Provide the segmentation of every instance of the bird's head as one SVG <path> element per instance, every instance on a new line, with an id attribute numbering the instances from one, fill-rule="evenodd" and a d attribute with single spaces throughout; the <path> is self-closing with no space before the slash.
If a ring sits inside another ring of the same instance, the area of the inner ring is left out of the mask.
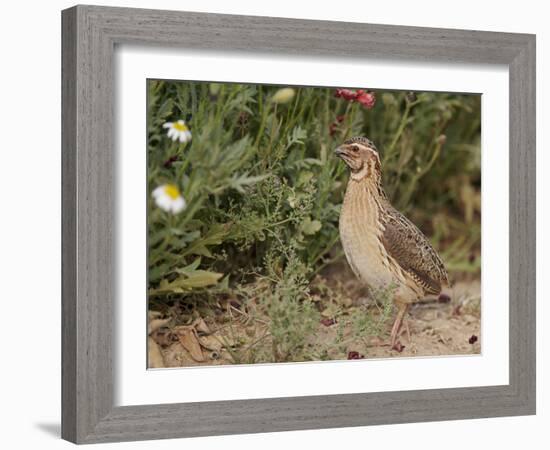
<path id="1" fill-rule="evenodd" d="M 354 137 L 347 140 L 335 149 L 335 154 L 343 160 L 350 169 L 352 178 L 356 180 L 361 180 L 365 178 L 369 178 L 379 182 L 381 175 L 381 168 L 380 159 L 376 147 L 372 141 L 365 137 Z"/>

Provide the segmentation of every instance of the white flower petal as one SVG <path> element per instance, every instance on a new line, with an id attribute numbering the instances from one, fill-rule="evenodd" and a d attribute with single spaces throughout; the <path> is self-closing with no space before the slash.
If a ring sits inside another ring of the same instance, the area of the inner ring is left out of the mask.
<path id="1" fill-rule="evenodd" d="M 183 131 L 179 133 L 179 139 L 181 143 L 185 143 L 189 141 L 191 138 L 191 133 L 188 131 Z"/>
<path id="2" fill-rule="evenodd" d="M 152 192 L 152 196 L 155 198 L 156 198 L 162 195 L 166 195 L 164 193 L 165 185 L 161 185 L 153 190 Z"/>
<path id="3" fill-rule="evenodd" d="M 186 205 L 186 203 L 184 199 L 180 196 L 172 202 L 172 211 L 175 215 L 185 209 Z"/>
<path id="4" fill-rule="evenodd" d="M 170 211 L 172 206 L 172 200 L 166 195 L 162 195 L 164 196 L 159 196 L 156 200 L 157 206 L 166 211 Z"/>
<path id="5" fill-rule="evenodd" d="M 171 122 L 167 122 L 163 124 L 163 128 L 171 128 L 173 127 L 173 123 Z"/>

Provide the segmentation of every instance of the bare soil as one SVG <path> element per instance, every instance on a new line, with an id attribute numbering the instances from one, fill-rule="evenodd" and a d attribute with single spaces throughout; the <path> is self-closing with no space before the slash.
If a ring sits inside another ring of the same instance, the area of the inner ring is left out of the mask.
<path id="1" fill-rule="evenodd" d="M 449 298 L 433 299 L 411 305 L 399 341 L 401 345 L 400 351 L 389 347 L 389 336 L 395 312 L 389 315 L 382 325 L 378 335 L 355 337 L 353 329 L 348 319 L 354 317 L 359 308 L 368 309 L 376 317 L 381 316 L 380 308 L 366 295 L 365 290 L 347 269 L 342 267 L 335 271 L 325 273 L 320 277 L 333 294 L 333 298 L 317 297 L 321 318 L 316 332 L 309 346 L 314 349 L 306 360 L 325 360 L 479 354 L 481 349 L 481 323 L 480 318 L 481 304 L 479 279 L 464 279 L 456 283 L 448 293 Z M 220 365 L 276 362 L 276 353 L 273 349 L 268 317 L 263 316 L 254 310 L 254 303 L 243 307 L 228 300 L 219 303 L 219 309 L 195 311 L 183 321 L 177 304 L 162 312 L 149 311 L 149 368 L 208 365 Z M 311 291 L 316 291 L 314 282 Z M 338 314 L 331 314 L 336 309 Z"/>
<path id="2" fill-rule="evenodd" d="M 368 357 L 440 356 L 447 355 L 479 354 L 481 349 L 480 292 L 480 284 L 478 280 L 471 282 L 459 282 L 452 291 L 453 294 L 449 303 L 431 302 L 413 304 L 410 308 L 407 320 L 410 332 L 410 342 L 405 329 L 401 333 L 400 341 L 404 347 L 400 353 L 383 346 L 374 346 L 369 348 Z"/>

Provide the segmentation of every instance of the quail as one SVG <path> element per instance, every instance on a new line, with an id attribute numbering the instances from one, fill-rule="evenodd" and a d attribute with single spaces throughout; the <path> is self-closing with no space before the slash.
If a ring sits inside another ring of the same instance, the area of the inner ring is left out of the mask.
<path id="1" fill-rule="evenodd" d="M 441 258 L 421 231 L 407 218 L 393 207 L 384 192 L 382 185 L 381 163 L 377 149 L 373 142 L 365 137 L 355 137 L 347 140 L 335 150 L 336 155 L 343 160 L 350 170 L 350 175 L 340 215 L 339 224 L 340 239 L 348 262 L 355 275 L 371 289 L 391 289 L 397 312 L 391 332 L 391 348 L 399 350 L 401 346 L 397 339 L 409 305 L 421 299 L 439 295 L 444 287 L 449 286 L 449 277 Z"/>

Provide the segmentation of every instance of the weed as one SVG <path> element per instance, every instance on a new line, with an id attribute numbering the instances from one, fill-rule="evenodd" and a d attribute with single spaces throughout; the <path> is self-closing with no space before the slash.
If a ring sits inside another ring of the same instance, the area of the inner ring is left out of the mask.
<path id="1" fill-rule="evenodd" d="M 380 91 L 343 98 L 330 88 L 294 88 L 293 95 L 274 86 L 152 80 L 148 82 L 147 136 L 147 175 L 148 193 L 165 184 L 175 185 L 185 200 L 186 208 L 176 214 L 159 209 L 151 195 L 148 200 L 148 296 L 156 302 L 175 300 L 214 308 L 220 296 L 236 296 L 259 317 L 267 318 L 266 333 L 258 344 L 232 347 L 234 361 L 267 360 L 285 361 L 329 358 L 329 350 L 311 345 L 321 314 L 310 292 L 315 275 L 344 257 L 339 244 L 338 223 L 340 207 L 348 176 L 344 165 L 332 153 L 339 143 L 353 135 L 365 135 L 375 142 L 381 153 L 385 189 L 395 206 L 409 215 L 435 243 L 451 272 L 480 272 L 480 96 L 439 93 L 408 93 L 396 91 Z M 380 309 L 376 315 L 367 307 L 356 307 L 350 323 L 356 336 L 365 337 L 382 334 L 389 313 L 387 295 L 378 293 Z M 193 136 L 190 142 L 172 141 L 162 124 L 184 119 Z M 266 354 L 259 348 L 270 340 L 273 354 Z"/>

